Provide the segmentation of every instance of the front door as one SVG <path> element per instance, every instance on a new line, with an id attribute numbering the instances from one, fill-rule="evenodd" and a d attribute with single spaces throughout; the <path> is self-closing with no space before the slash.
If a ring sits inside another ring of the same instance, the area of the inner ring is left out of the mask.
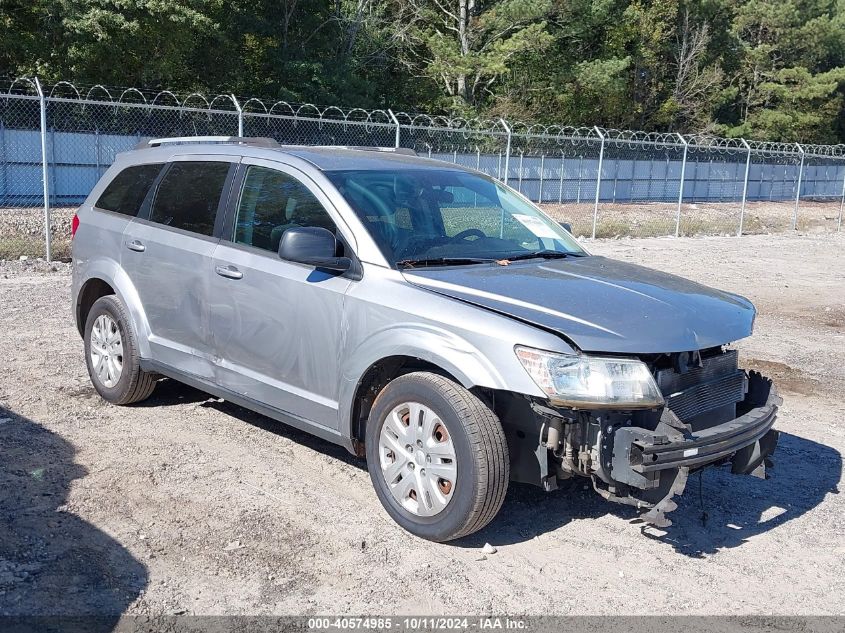
<path id="1" fill-rule="evenodd" d="M 343 347 L 345 293 L 352 281 L 340 275 L 316 270 L 312 267 L 281 260 L 277 253 L 282 234 L 289 228 L 303 226 L 324 227 L 338 234 L 338 227 L 328 210 L 330 202 L 316 185 L 298 170 L 269 161 L 244 159 L 235 202 L 222 239 L 213 253 L 214 274 L 210 286 L 210 325 L 213 333 L 219 384 L 236 393 L 330 431 L 338 429 L 339 363 Z"/>

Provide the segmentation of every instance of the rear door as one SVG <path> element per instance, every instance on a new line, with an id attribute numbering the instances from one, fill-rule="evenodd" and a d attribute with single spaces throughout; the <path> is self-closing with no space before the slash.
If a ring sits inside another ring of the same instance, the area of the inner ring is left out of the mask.
<path id="1" fill-rule="evenodd" d="M 232 207 L 223 238 L 213 254 L 215 274 L 211 275 L 210 324 L 213 329 L 218 365 L 218 383 L 236 393 L 332 432 L 338 428 L 339 361 L 344 344 L 344 295 L 352 281 L 346 277 L 280 259 L 277 252 L 282 235 L 288 228 L 306 226 L 328 228 L 347 243 L 340 248 L 351 249 L 351 231 L 343 225 L 324 193 L 301 171 L 275 162 L 244 158 L 232 198 Z"/>
<path id="2" fill-rule="evenodd" d="M 213 155 L 201 156 L 174 157 L 167 165 L 155 188 L 138 217 L 128 225 L 124 234 L 121 263 L 136 288 L 149 325 L 151 360 L 189 375 L 206 379 L 214 377 L 207 308 L 209 277 L 212 273 L 211 258 L 220 234 L 221 217 L 238 158 Z"/>

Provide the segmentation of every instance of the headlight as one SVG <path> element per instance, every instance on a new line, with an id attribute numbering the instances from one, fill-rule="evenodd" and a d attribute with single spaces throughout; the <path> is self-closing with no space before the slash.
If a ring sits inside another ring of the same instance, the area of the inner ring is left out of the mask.
<path id="1" fill-rule="evenodd" d="M 520 361 L 528 373 L 554 404 L 576 408 L 654 408 L 663 404 L 664 400 L 647 366 L 639 360 L 623 358 L 606 358 L 583 355 L 566 355 L 518 346 L 514 349 Z"/>

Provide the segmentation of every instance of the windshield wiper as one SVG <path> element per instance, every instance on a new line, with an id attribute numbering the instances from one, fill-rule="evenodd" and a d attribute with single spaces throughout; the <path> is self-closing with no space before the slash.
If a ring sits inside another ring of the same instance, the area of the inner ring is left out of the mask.
<path id="1" fill-rule="evenodd" d="M 507 256 L 506 259 L 510 261 L 516 261 L 536 258 L 551 259 L 573 257 L 583 257 L 585 254 L 559 251 L 544 250 L 534 252 L 524 253 L 511 256 Z"/>
<path id="2" fill-rule="evenodd" d="M 432 258 L 406 259 L 396 262 L 396 265 L 401 268 L 407 267 L 408 268 L 431 266 L 464 265 L 486 263 L 490 263 L 496 261 L 495 259 L 485 258 L 459 257 L 438 257 Z"/>

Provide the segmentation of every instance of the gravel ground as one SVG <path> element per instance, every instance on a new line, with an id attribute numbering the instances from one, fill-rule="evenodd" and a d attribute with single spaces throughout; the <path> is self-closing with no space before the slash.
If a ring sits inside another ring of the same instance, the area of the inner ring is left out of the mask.
<path id="1" fill-rule="evenodd" d="M 378 504 L 363 463 L 335 447 L 171 381 L 160 384 L 153 398 L 140 406 L 117 408 L 101 402 L 90 385 L 82 358 L 82 344 L 69 315 L 69 266 L 32 261 L 0 263 L 0 528 L 0 613 L 259 614 L 343 613 L 428 614 L 845 614 L 845 502 L 840 494 L 845 431 L 845 234 L 731 238 L 618 240 L 589 244 L 594 252 L 649 265 L 750 296 L 760 309 L 754 338 L 738 343 L 745 364 L 771 373 L 785 398 L 778 425 L 783 434 L 768 481 L 711 470 L 692 479 L 667 532 L 642 533 L 630 508 L 605 502 L 581 484 L 548 495 L 529 487 L 512 486 L 500 516 L 482 532 L 454 544 L 438 545 L 414 538 L 395 525 Z M 497 547 L 496 554 L 481 555 L 486 541 Z"/>
<path id="2" fill-rule="evenodd" d="M 0 259 L 17 259 L 21 256 L 33 257 L 44 256 L 45 251 L 44 236 L 44 213 L 42 208 L 0 208 Z M 72 219 L 76 211 L 76 207 L 51 208 L 51 253 L 53 259 L 65 259 L 70 257 L 70 240 Z"/>

